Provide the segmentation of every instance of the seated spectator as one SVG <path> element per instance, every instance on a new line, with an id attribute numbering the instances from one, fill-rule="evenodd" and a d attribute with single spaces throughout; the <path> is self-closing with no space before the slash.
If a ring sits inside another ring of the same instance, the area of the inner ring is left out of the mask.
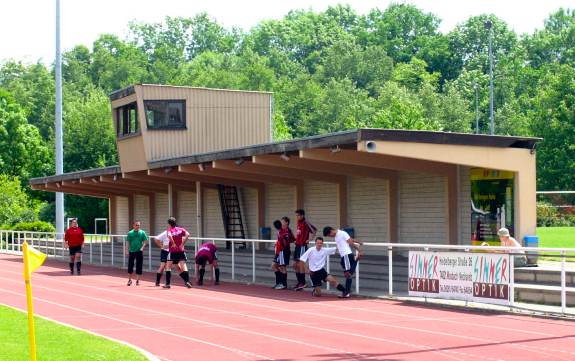
<path id="1" fill-rule="evenodd" d="M 506 247 L 522 247 L 522 245 L 514 238 L 510 236 L 510 231 L 506 228 L 501 228 L 497 233 L 501 242 L 501 246 Z M 527 259 L 525 255 L 525 251 L 521 250 L 513 251 L 507 249 L 506 253 L 514 253 L 514 263 L 515 267 L 522 267 L 527 265 Z"/>

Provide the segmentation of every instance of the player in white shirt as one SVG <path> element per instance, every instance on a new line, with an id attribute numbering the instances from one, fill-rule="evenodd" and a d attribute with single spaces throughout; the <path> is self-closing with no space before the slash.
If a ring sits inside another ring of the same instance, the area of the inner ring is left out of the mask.
<path id="1" fill-rule="evenodd" d="M 155 237 L 155 243 L 157 247 L 161 249 L 160 254 L 160 260 L 161 262 L 156 275 L 156 281 L 155 285 L 160 287 L 160 282 L 165 268 L 169 253 L 169 247 L 170 241 L 166 231 L 162 232 L 162 233 Z"/>
<path id="2" fill-rule="evenodd" d="M 340 263 L 344 271 L 344 274 L 346 279 L 345 290 L 340 297 L 345 298 L 350 298 L 351 287 L 353 279 L 352 277 L 355 272 L 358 260 L 363 254 L 360 246 L 364 243 L 350 237 L 348 233 L 342 230 L 337 230 L 327 225 L 323 230 L 324 237 L 334 237 L 341 259 Z M 354 257 L 352 249 L 359 251 L 357 257 Z"/>
<path id="3" fill-rule="evenodd" d="M 309 249 L 299 258 L 304 264 L 307 260 L 309 263 L 310 277 L 312 281 L 314 289 L 311 294 L 317 297 L 321 296 L 321 288 L 322 282 L 329 282 L 333 288 L 335 287 L 344 294 L 345 292 L 345 288 L 341 283 L 340 285 L 335 277 L 327 273 L 325 266 L 327 261 L 328 255 L 336 254 L 337 248 L 322 248 L 324 241 L 322 237 L 317 237 L 315 241 L 315 247 Z"/>

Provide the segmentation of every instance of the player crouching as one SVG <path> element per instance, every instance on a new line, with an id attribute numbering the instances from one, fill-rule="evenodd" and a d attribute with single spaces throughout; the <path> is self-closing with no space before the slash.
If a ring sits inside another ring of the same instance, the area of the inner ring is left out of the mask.
<path id="1" fill-rule="evenodd" d="M 215 274 L 215 285 L 219 285 L 220 271 L 217 260 L 217 247 L 212 243 L 204 243 L 199 248 L 195 258 L 195 273 L 197 278 L 199 273 L 198 285 L 203 285 L 203 281 L 205 273 L 205 269 L 206 263 L 211 264 L 212 270 Z"/>

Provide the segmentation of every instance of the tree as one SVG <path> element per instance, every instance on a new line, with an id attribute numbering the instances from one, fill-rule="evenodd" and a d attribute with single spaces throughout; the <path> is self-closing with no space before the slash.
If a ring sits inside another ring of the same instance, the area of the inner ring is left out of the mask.
<path id="1" fill-rule="evenodd" d="M 21 178 L 25 183 L 30 177 L 39 176 L 47 173 L 51 170 L 50 153 L 37 128 L 26 121 L 25 113 L 8 92 L 0 89 L 0 173 L 7 174 Z"/>
<path id="2" fill-rule="evenodd" d="M 532 35 L 525 38 L 523 42 L 527 49 L 529 61 L 533 67 L 539 67 L 547 63 L 551 63 L 556 62 L 575 66 L 575 47 L 572 45 L 575 44 L 575 9 L 561 9 L 550 15 L 546 21 L 544 29 L 538 30 Z"/>
<path id="3" fill-rule="evenodd" d="M 13 177 L 6 174 L 0 174 L 0 225 L 12 225 L 19 222 L 31 222 L 38 219 L 38 213 L 43 204 L 41 202 L 30 199 L 27 193 L 22 188 L 20 180 L 16 177 Z"/>

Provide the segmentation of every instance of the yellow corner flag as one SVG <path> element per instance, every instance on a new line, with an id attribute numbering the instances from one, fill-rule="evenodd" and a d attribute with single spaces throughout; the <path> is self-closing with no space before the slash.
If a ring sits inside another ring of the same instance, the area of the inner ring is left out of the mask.
<path id="1" fill-rule="evenodd" d="M 32 297 L 32 292 L 30 279 L 31 277 L 31 273 L 43 264 L 44 260 L 46 259 L 46 255 L 30 246 L 26 241 L 23 244 L 24 272 L 24 278 L 26 286 L 28 317 L 29 338 L 30 346 L 30 360 L 35 361 L 36 359 L 35 328 L 34 325 L 34 315 Z"/>

